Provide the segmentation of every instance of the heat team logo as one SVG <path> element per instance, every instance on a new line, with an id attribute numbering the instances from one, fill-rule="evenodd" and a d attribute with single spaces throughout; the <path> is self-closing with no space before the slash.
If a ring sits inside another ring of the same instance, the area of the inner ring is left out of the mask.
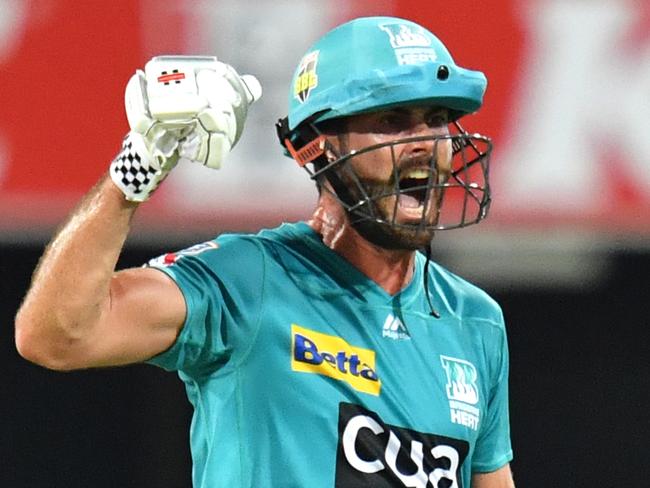
<path id="1" fill-rule="evenodd" d="M 310 53 L 309 53 L 301 60 L 296 78 L 294 84 L 294 96 L 303 104 L 308 98 L 312 90 L 318 86 L 318 76 L 316 73 L 319 51 L 315 51 Z"/>
<path id="2" fill-rule="evenodd" d="M 341 338 L 313 331 L 293 324 L 292 329 L 292 355 L 291 362 L 292 370 L 301 372 L 318 374 L 346 382 L 356 390 L 374 395 L 379 395 L 381 388 L 381 383 L 375 369 L 375 351 L 352 346 Z"/>
<path id="3" fill-rule="evenodd" d="M 335 488 L 352 488 L 363 487 L 384 488 L 407 487 L 430 488 L 463 488 L 461 467 L 468 453 L 469 444 L 465 441 L 435 434 L 423 433 L 385 423 L 376 413 L 354 404 L 340 403 L 339 410 L 339 437 L 337 451 L 335 482 Z"/>
<path id="4" fill-rule="evenodd" d="M 477 431 L 480 415 L 480 411 L 477 405 L 479 401 L 478 376 L 476 368 L 471 362 L 441 355 L 440 359 L 447 378 L 446 389 L 447 396 L 449 400 L 451 420 L 454 423 L 463 425 Z"/>
<path id="5" fill-rule="evenodd" d="M 437 57 L 435 50 L 431 47 L 432 41 L 430 34 L 424 29 L 415 25 L 411 26 L 403 24 L 394 23 L 392 24 L 384 24 L 379 27 L 388 35 L 390 44 L 394 51 L 399 65 L 406 65 L 436 61 Z"/>

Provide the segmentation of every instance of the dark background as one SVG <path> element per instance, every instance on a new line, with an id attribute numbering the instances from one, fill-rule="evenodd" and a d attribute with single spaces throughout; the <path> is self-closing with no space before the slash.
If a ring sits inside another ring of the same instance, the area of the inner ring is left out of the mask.
<path id="1" fill-rule="evenodd" d="M 511 418 L 515 459 L 512 465 L 518 488 L 577 487 L 650 487 L 650 450 L 646 440 L 650 432 L 648 412 L 650 366 L 648 340 L 650 252 L 620 251 L 605 256 L 611 262 L 606 278 L 586 291 L 570 291 L 565 288 L 505 287 L 489 291 L 501 304 L 507 317 L 511 356 Z M 191 412 L 181 383 L 175 375 L 144 365 L 94 371 L 55 373 L 27 363 L 17 355 L 13 342 L 13 319 L 43 247 L 39 245 L 0 244 L 2 306 L 1 367 L 6 379 L 1 385 L 0 478 L 1 488 L 190 487 L 190 461 L 187 435 Z M 125 250 L 119 266 L 138 265 L 167 249 L 131 245 Z"/>

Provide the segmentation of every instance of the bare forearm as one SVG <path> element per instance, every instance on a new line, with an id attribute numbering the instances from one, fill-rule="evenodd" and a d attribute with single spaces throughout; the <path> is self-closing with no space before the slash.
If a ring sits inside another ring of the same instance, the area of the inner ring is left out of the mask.
<path id="1" fill-rule="evenodd" d="M 16 322 L 16 339 L 19 350 L 30 359 L 38 361 L 42 351 L 40 345 L 47 346 L 51 353 L 58 347 L 68 346 L 81 338 L 98 320 L 109 304 L 110 283 L 118 257 L 129 230 L 130 222 L 137 205 L 126 201 L 121 192 L 105 176 L 86 196 L 49 244 L 34 274 L 30 289 L 18 314 Z"/>

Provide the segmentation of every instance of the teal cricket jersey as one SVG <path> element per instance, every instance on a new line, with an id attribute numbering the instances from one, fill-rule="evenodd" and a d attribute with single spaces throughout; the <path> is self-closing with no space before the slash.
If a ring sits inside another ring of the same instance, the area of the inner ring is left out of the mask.
<path id="1" fill-rule="evenodd" d="M 402 487 L 469 488 L 471 473 L 497 470 L 512 459 L 508 409 L 508 357 L 505 328 L 500 308 L 486 293 L 432 262 L 428 268 L 432 301 L 441 318 L 432 318 L 423 289 L 424 256 L 418 253 L 413 281 L 397 295 L 389 294 L 328 247 L 306 223 L 296 223 L 250 235 L 223 235 L 215 240 L 157 258 L 149 263 L 170 275 L 183 292 L 187 306 L 186 322 L 173 347 L 149 361 L 166 369 L 178 371 L 194 409 L 190 436 L 195 488 L 279 487 L 284 488 Z"/>

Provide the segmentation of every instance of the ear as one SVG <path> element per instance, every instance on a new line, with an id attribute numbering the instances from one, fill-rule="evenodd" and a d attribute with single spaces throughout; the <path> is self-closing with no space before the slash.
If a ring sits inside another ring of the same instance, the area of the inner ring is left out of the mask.
<path id="1" fill-rule="evenodd" d="M 339 159 L 348 152 L 347 134 L 339 132 L 335 134 L 329 134 L 325 136 L 327 141 L 324 154 L 329 164 Z"/>
<path id="2" fill-rule="evenodd" d="M 335 161 L 339 158 L 338 153 L 338 151 L 335 151 L 333 146 L 331 145 L 332 144 L 328 145 L 326 150 L 325 152 L 325 156 L 327 160 L 328 163 L 331 163 Z"/>

